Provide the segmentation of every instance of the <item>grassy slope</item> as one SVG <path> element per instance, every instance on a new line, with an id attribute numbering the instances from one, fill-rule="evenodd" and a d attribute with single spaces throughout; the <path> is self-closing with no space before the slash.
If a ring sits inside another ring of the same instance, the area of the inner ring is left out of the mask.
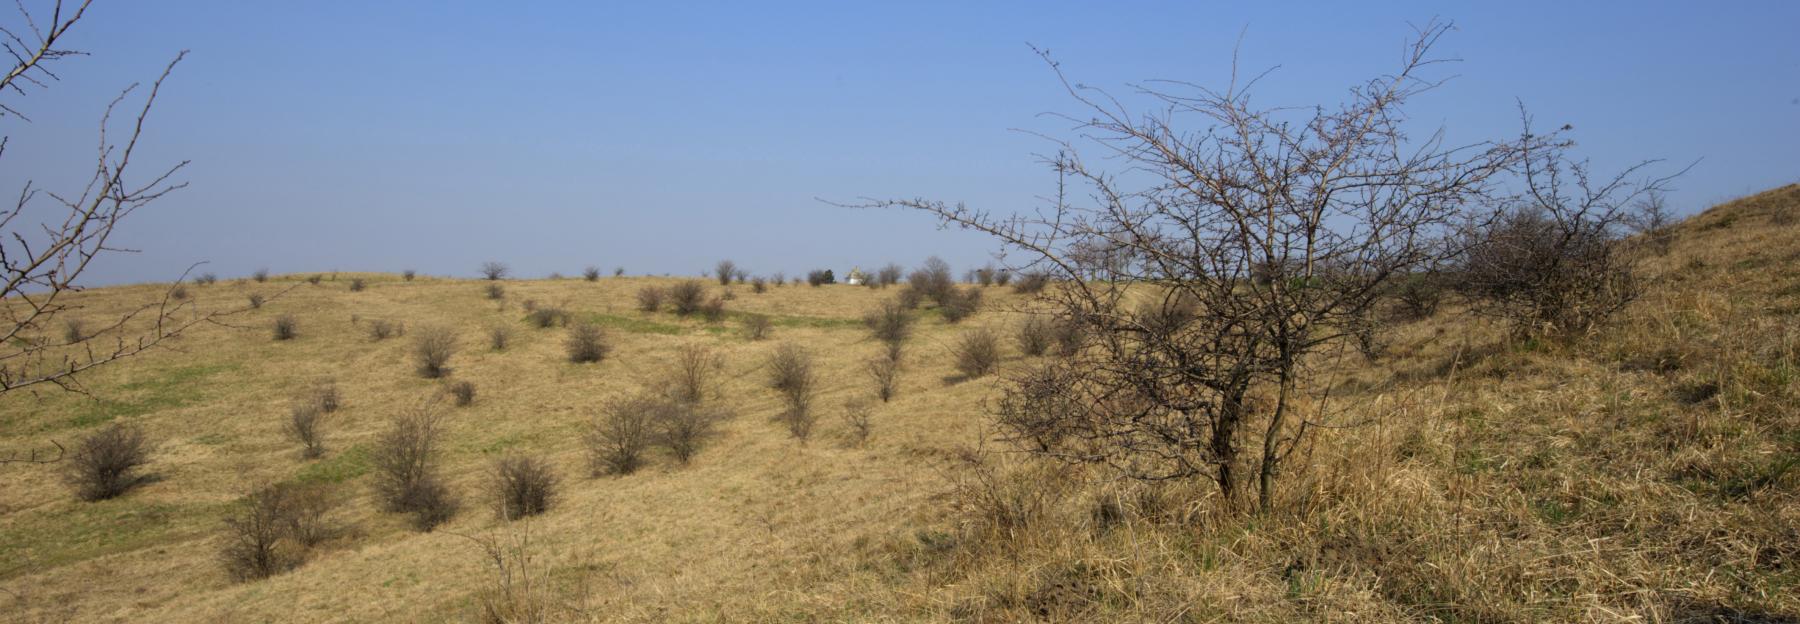
<path id="1" fill-rule="evenodd" d="M 870 392 L 860 362 L 879 350 L 853 320 L 884 294 L 860 288 L 786 286 L 758 296 L 741 287 L 731 309 L 778 315 L 773 339 L 755 344 L 728 330 L 630 310 L 634 291 L 654 278 L 508 282 L 511 300 L 558 303 L 608 324 L 618 348 L 606 362 L 581 367 L 562 360 L 559 331 L 527 329 L 519 305 L 497 310 L 478 282 L 371 275 L 368 291 L 348 293 L 345 278 L 297 288 L 241 321 L 247 328 L 208 327 L 165 349 L 87 378 L 99 401 L 53 392 L 0 398 L 0 448 L 71 438 L 113 418 L 143 425 L 159 443 L 155 483 L 113 502 L 75 503 L 47 467 L 6 467 L 0 475 L 0 588 L 0 619 L 173 621 L 428 620 L 466 613 L 491 577 L 475 543 L 453 534 L 523 536 L 518 525 L 503 531 L 479 496 L 489 460 L 509 450 L 546 454 L 565 476 L 561 504 L 528 526 L 533 570 L 548 571 L 556 602 L 622 621 L 1056 619 L 1611 620 L 1636 615 L 1657 621 L 1732 611 L 1800 613 L 1800 468 L 1782 472 L 1800 453 L 1800 409 L 1794 408 L 1800 228 L 1771 216 L 1800 210 L 1800 187 L 1789 187 L 1714 209 L 1683 224 L 1671 251 L 1646 264 L 1657 284 L 1608 332 L 1577 345 L 1510 344 L 1488 325 L 1450 314 L 1396 328 L 1386 358 L 1342 361 L 1344 418 L 1368 424 L 1327 434 L 1311 452 L 1314 468 L 1284 475 L 1283 512 L 1255 519 L 1216 514 L 1203 489 L 1141 487 L 1003 457 L 990 461 L 995 479 L 975 488 L 952 457 L 981 432 L 980 401 L 995 392 L 991 380 L 952 384 L 948 345 L 961 330 L 930 316 L 912 345 L 899 399 L 877 409 L 877 430 L 867 449 L 846 448 L 836 416 L 843 400 Z M 370 501 L 363 453 L 390 414 L 435 392 L 440 384 L 413 374 L 406 339 L 372 342 L 351 316 L 453 326 L 464 339 L 453 374 L 480 387 L 475 407 L 454 410 L 446 460 L 466 510 L 440 533 L 416 534 Z M 626 478 L 587 478 L 577 434 L 604 400 L 659 379 L 672 345 L 693 340 L 718 346 L 728 361 L 722 401 L 739 415 L 688 468 L 658 457 L 651 469 Z M 259 583 L 231 584 L 216 562 L 222 515 L 251 483 L 295 478 L 340 482 L 344 522 L 356 530 L 296 571 Z M 823 430 L 802 446 L 771 421 L 778 399 L 761 384 L 761 359 L 782 340 L 804 344 L 821 358 Z M 335 378 L 348 405 L 329 426 L 327 458 L 305 463 L 279 431 L 289 395 L 319 378 Z M 203 305 L 234 305 L 250 292 L 273 292 L 295 281 L 191 287 Z M 149 286 L 102 289 L 81 295 L 96 318 L 154 294 Z M 300 340 L 271 342 L 266 324 L 282 312 L 300 317 Z M 482 336 L 495 323 L 514 328 L 515 347 L 490 353 Z M 982 492 L 1010 502 L 1025 521 L 997 525 Z M 991 310 L 966 323 L 1004 327 L 1017 319 Z M 1094 512 L 1104 501 L 1120 522 L 1097 523 Z M 990 308 L 1017 302 L 992 288 Z M 1008 367 L 1029 366 L 1009 345 Z"/>

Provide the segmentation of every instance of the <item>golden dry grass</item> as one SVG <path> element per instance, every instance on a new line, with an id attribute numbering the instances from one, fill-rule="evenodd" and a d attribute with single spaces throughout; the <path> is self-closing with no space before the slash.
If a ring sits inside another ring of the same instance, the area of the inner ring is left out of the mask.
<path id="1" fill-rule="evenodd" d="M 984 433 L 983 400 L 996 394 L 997 377 L 956 383 L 950 347 L 966 328 L 990 327 L 1003 337 L 1004 371 L 1032 365 L 1011 341 L 1017 295 L 989 288 L 986 311 L 957 326 L 928 314 L 910 345 L 896 400 L 874 404 L 874 434 L 862 448 L 849 445 L 841 405 L 874 392 L 862 363 L 882 351 L 858 320 L 889 292 L 846 286 L 737 289 L 728 309 L 772 316 L 770 340 L 747 341 L 735 320 L 716 326 L 633 310 L 637 288 L 673 280 L 630 278 L 508 281 L 505 307 L 483 297 L 484 282 L 366 274 L 367 290 L 350 293 L 345 276 L 308 286 L 301 277 L 189 287 L 202 305 L 237 305 L 251 292 L 299 286 L 225 327 L 204 327 L 173 346 L 88 376 L 96 400 L 52 391 L 0 397 L 0 448 L 71 439 L 113 419 L 142 425 L 160 445 L 151 469 L 159 479 L 114 501 L 76 502 L 47 466 L 4 466 L 0 480 L 0 621 L 427 621 L 476 616 L 496 577 L 475 537 L 519 545 L 536 585 L 515 601 L 545 609 L 549 620 L 662 621 L 1684 621 L 1800 617 L 1800 352 L 1800 185 L 1718 207 L 1681 225 L 1670 251 L 1645 262 L 1654 284 L 1605 333 L 1568 344 L 1521 343 L 1453 311 L 1392 328 L 1387 355 L 1373 362 L 1349 354 L 1336 366 L 1346 420 L 1363 424 L 1321 435 L 1307 463 L 1283 475 L 1279 511 L 1259 517 L 1221 512 L 1202 483 L 1147 487 L 974 445 Z M 580 433 L 607 400 L 661 381 L 679 344 L 711 344 L 726 360 L 721 402 L 736 415 L 687 467 L 654 453 L 648 467 L 630 476 L 589 478 Z M 389 417 L 459 379 L 478 385 L 474 406 L 452 409 L 445 468 L 466 509 L 437 533 L 418 533 L 371 500 L 366 451 Z M 294 571 L 254 583 L 233 583 L 216 560 L 225 513 L 256 483 L 290 479 L 334 483 L 345 502 L 336 520 L 353 529 Z M 491 460 L 511 451 L 542 455 L 564 476 L 560 500 L 545 516 L 506 525 L 481 498 Z M 768 353 L 790 340 L 813 351 L 822 382 L 820 429 L 803 445 L 772 420 L 782 406 L 760 369 Z M 280 428 L 294 392 L 329 377 L 345 398 L 326 428 L 326 458 L 306 462 Z M 452 327 L 462 340 L 448 381 L 420 378 L 407 339 L 370 340 L 368 318 Z M 606 327 L 616 349 L 600 364 L 569 364 L 559 330 L 527 327 L 522 301 L 560 306 Z M 151 285 L 101 289 L 80 295 L 96 318 L 161 292 Z M 268 323 L 285 312 L 300 319 L 298 340 L 272 341 Z M 512 347 L 490 352 L 485 333 L 496 323 L 513 328 Z"/>

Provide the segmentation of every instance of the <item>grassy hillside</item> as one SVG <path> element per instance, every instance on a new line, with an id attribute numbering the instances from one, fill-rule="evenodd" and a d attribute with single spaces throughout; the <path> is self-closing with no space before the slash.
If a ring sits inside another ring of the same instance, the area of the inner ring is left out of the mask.
<path id="1" fill-rule="evenodd" d="M 499 577 L 478 542 L 489 539 L 522 556 L 533 585 L 519 601 L 549 605 L 553 620 L 658 621 L 1222 621 L 1772 621 L 1800 617 L 1800 404 L 1800 186 L 1789 186 L 1714 208 L 1679 225 L 1667 253 L 1644 252 L 1647 289 L 1604 333 L 1566 344 L 1511 340 L 1502 329 L 1451 310 L 1387 331 L 1379 358 L 1351 353 L 1332 362 L 1342 385 L 1331 408 L 1355 426 L 1325 432 L 1283 479 L 1277 513 L 1225 514 L 1202 486 L 1118 482 L 1108 474 L 1037 462 L 980 441 L 998 377 L 960 380 L 952 366 L 951 343 L 968 328 L 987 327 L 1006 335 L 1004 371 L 1033 366 L 1010 339 L 1026 297 L 990 287 L 984 311 L 957 325 L 924 312 L 894 402 L 875 405 L 875 432 L 865 446 L 850 445 L 841 405 L 873 393 L 862 363 L 882 350 L 858 318 L 893 292 L 846 286 L 783 286 L 759 295 L 736 285 L 723 324 L 634 311 L 636 290 L 673 279 L 625 278 L 507 281 L 504 304 L 485 298 L 485 282 L 370 274 L 189 286 L 199 306 L 236 306 L 252 293 L 285 294 L 224 326 L 206 326 L 166 348 L 86 377 L 91 396 L 43 391 L 0 397 L 0 449 L 69 442 L 112 421 L 139 424 L 157 444 L 149 484 L 112 501 L 77 502 L 50 466 L 0 466 L 0 621 L 427 621 L 473 616 Z M 472 407 L 451 407 L 444 465 L 464 510 L 436 532 L 419 533 L 370 494 L 370 449 L 390 416 L 440 392 L 446 383 L 416 374 L 408 337 L 372 340 L 372 319 L 452 327 L 462 342 L 450 375 L 479 389 Z M 648 468 L 630 476 L 590 478 L 580 436 L 605 402 L 665 380 L 677 345 L 711 344 L 725 359 L 718 401 L 735 415 L 688 466 L 654 453 Z M 233 582 L 219 562 L 226 516 L 254 485 L 283 481 L 333 484 L 346 534 L 324 544 L 299 568 L 263 581 Z M 801 444 L 773 420 L 781 401 L 765 384 L 763 361 L 783 342 L 810 349 L 823 377 L 820 431 Z M 483 496 L 493 459 L 515 451 L 546 456 L 562 476 L 561 496 L 547 515 L 507 524 Z M 326 456 L 306 461 L 281 429 L 292 395 L 322 380 L 334 380 L 345 400 L 326 428 Z M 524 301 L 559 305 L 606 328 L 616 349 L 599 364 L 568 363 L 561 330 L 527 325 Z M 160 294 L 160 285 L 82 292 L 83 313 L 100 318 Z M 769 339 L 748 340 L 737 320 L 746 312 L 772 315 Z M 298 339 L 273 341 L 269 326 L 282 313 L 298 319 Z M 485 335 L 496 324 L 511 328 L 513 345 L 491 351 Z"/>

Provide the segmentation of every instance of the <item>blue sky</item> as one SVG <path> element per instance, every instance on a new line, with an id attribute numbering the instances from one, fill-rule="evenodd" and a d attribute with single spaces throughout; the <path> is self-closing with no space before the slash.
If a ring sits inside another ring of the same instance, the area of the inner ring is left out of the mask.
<path id="1" fill-rule="evenodd" d="M 1047 144 L 1016 129 L 1057 133 L 1064 126 L 1039 113 L 1076 110 L 1027 43 L 1048 48 L 1075 81 L 1115 89 L 1153 78 L 1221 85 L 1240 34 L 1245 68 L 1281 67 L 1261 88 L 1260 101 L 1273 105 L 1332 103 L 1357 81 L 1393 69 L 1411 24 L 1439 17 L 1457 25 L 1437 51 L 1463 60 L 1443 71 L 1455 80 L 1416 103 L 1412 117 L 1461 139 L 1502 138 L 1517 132 L 1515 100 L 1523 100 L 1545 128 L 1571 123 L 1582 154 L 1604 171 L 1649 158 L 1669 159 L 1669 172 L 1700 159 L 1670 198 L 1684 212 L 1800 178 L 1800 3 L 1515 2 L 1501 3 L 988 3 L 643 3 L 98 1 L 69 44 L 90 54 L 54 66 L 64 80 L 7 101 L 33 120 L 0 119 L 11 141 L 0 167 L 0 188 L 14 193 L 25 180 L 68 190 L 90 166 L 96 124 L 105 102 L 130 82 L 150 80 L 180 49 L 193 51 L 166 86 L 141 156 L 145 165 L 191 160 L 186 188 L 131 218 L 118 241 L 143 253 L 110 257 L 90 272 L 91 284 L 167 280 L 196 260 L 227 277 L 266 267 L 276 272 L 375 270 L 470 276 L 485 259 L 509 262 L 522 277 L 621 266 L 631 273 L 696 273 L 727 257 L 758 273 L 897 262 L 910 266 L 935 253 L 961 269 L 987 261 L 991 243 L 969 232 L 941 231 L 926 214 L 837 208 L 817 200 L 923 196 L 1003 211 L 1031 208 L 1053 181 L 1031 156 Z"/>

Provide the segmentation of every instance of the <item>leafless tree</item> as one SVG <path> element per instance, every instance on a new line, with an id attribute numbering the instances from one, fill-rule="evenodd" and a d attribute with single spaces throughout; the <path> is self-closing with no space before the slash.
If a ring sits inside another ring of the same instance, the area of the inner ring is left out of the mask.
<path id="1" fill-rule="evenodd" d="M 719 261 L 715 268 L 714 274 L 721 285 L 730 285 L 737 271 L 737 267 L 733 261 L 727 259 Z"/>
<path id="2" fill-rule="evenodd" d="M 1046 159 L 1058 186 L 1047 207 L 1031 213 L 998 214 L 934 200 L 874 200 L 860 206 L 905 208 L 931 213 L 946 223 L 992 235 L 1024 262 L 1014 270 L 1049 274 L 1054 284 L 1037 295 L 1061 316 L 1083 326 L 1087 346 L 1049 365 L 1054 383 L 1011 383 L 1012 404 L 1051 404 L 1067 407 L 1050 421 L 1003 429 L 1025 446 L 1064 460 L 1107 465 L 1140 480 L 1211 478 L 1230 505 L 1239 503 L 1254 481 L 1258 506 L 1268 509 L 1283 465 L 1326 420 L 1327 383 L 1316 374 L 1319 356 L 1348 337 L 1388 280 L 1453 252 L 1444 242 L 1463 212 L 1521 162 L 1527 146 L 1556 147 L 1557 134 L 1451 145 L 1440 131 L 1416 138 L 1406 133 L 1406 103 L 1441 84 L 1425 75 L 1440 62 L 1430 52 L 1450 25 L 1433 22 L 1417 30 L 1404 48 L 1398 71 L 1356 85 L 1342 104 L 1295 109 L 1260 106 L 1250 96 L 1259 78 L 1234 75 L 1222 90 L 1181 82 L 1158 81 L 1134 87 L 1132 101 L 1150 103 L 1142 114 L 1111 94 L 1071 82 L 1046 52 L 1042 55 L 1082 112 L 1061 117 L 1074 125 L 1074 139 L 1053 138 L 1057 153 Z"/>
<path id="3" fill-rule="evenodd" d="M 0 394 L 47 384 L 66 391 L 85 392 L 78 379 L 89 370 L 146 352 L 198 325 L 223 322 L 225 317 L 248 309 L 199 310 L 191 299 L 179 296 L 186 273 L 159 296 L 91 326 L 79 336 L 51 332 L 59 316 L 80 310 L 81 278 L 95 261 L 109 254 L 131 252 L 112 243 L 117 228 L 137 210 L 185 186 L 173 178 L 188 164 L 184 161 L 148 175 L 137 175 L 136 150 L 164 82 L 185 54 L 179 52 L 146 91 L 132 84 L 108 105 L 101 119 L 93 168 L 84 185 L 74 192 L 49 191 L 27 181 L 10 210 L 0 210 L 0 315 Z M 63 47 L 66 38 L 87 13 L 92 0 L 70 3 L 57 0 L 45 14 L 18 7 L 22 24 L 0 25 L 0 44 L 15 62 L 0 80 L 0 97 L 23 97 L 60 79 L 52 64 L 83 53 Z M 56 452 L 0 453 L 0 463 L 56 461 L 62 457 L 62 446 L 52 440 Z M 0 99 L 0 117 L 31 121 L 16 102 Z M 6 156 L 10 137 L 0 137 L 0 158 Z M 142 92 L 141 103 L 132 99 Z"/>

